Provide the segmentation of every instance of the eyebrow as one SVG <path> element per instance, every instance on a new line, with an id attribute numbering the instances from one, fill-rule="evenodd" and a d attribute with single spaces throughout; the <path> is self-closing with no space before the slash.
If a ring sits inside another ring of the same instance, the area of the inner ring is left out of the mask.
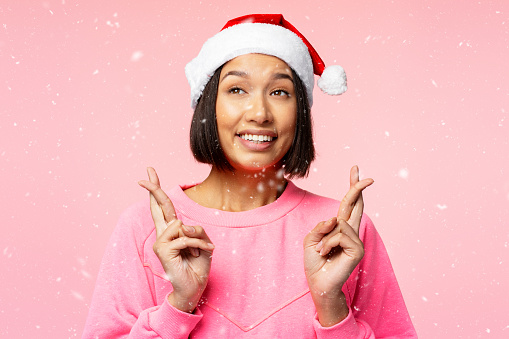
<path id="1" fill-rule="evenodd" d="M 233 70 L 235 71 L 230 71 L 224 75 L 220 81 L 221 83 L 226 77 L 231 76 L 236 76 L 244 78 L 248 78 L 249 76 L 247 72 L 239 71 L 237 71 Z M 289 75 L 285 73 L 275 73 L 272 77 L 273 80 L 286 79 L 287 79 L 293 82 L 293 78 Z"/>
<path id="2" fill-rule="evenodd" d="M 220 81 L 221 83 L 226 77 L 231 76 L 236 76 L 246 78 L 248 77 L 248 74 L 246 72 L 238 71 L 230 71 L 224 75 Z"/>

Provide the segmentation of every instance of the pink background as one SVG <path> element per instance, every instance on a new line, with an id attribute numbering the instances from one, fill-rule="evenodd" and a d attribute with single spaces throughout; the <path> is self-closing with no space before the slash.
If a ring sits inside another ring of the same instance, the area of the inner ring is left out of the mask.
<path id="1" fill-rule="evenodd" d="M 509 3 L 505 1 L 316 1 L 297 6 L 293 1 L 224 1 L 219 4 L 209 2 L 48 0 L 44 1 L 3 1 L 0 5 L 0 266 L 0 336 L 4 338 L 24 337 L 57 338 L 81 336 L 102 254 L 120 212 L 132 203 L 148 196 L 135 182 L 146 177 L 145 166 L 155 166 L 165 186 L 202 180 L 209 168 L 194 162 L 188 147 L 188 129 L 191 117 L 188 86 L 182 68 L 197 54 L 202 43 L 230 18 L 253 12 L 282 12 L 313 44 L 327 64 L 341 63 L 349 77 L 349 91 L 341 97 L 330 97 L 316 90 L 313 111 L 318 158 L 308 179 L 296 184 L 319 194 L 339 198 L 347 191 L 349 167 L 358 164 L 364 177 L 373 177 L 376 183 L 365 193 L 366 209 L 384 239 L 414 323 L 421 338 L 509 338 L 509 245 L 509 159 Z"/>

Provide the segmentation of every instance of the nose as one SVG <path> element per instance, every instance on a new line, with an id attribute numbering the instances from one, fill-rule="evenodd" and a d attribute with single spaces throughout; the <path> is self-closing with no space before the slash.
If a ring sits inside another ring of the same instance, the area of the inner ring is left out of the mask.
<path id="1" fill-rule="evenodd" d="M 248 106 L 246 109 L 245 117 L 247 121 L 254 122 L 260 125 L 271 123 L 273 121 L 273 117 L 270 109 L 269 104 L 266 99 L 263 95 L 256 95 L 253 99 L 249 101 Z"/>

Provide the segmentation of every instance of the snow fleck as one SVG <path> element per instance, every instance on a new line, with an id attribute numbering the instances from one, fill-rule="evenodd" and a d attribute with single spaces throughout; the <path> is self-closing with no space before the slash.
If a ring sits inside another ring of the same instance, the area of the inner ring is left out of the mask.
<path id="1" fill-rule="evenodd" d="M 490 329 L 488 327 L 486 330 L 486 333 L 490 333 Z"/>
<path id="2" fill-rule="evenodd" d="M 385 131 L 385 134 L 388 138 L 390 134 L 389 131 Z"/>
<path id="3" fill-rule="evenodd" d="M 81 273 L 85 278 L 90 279 L 91 279 L 92 276 L 87 271 L 83 270 L 81 270 Z"/>
<path id="4" fill-rule="evenodd" d="M 236 249 L 232 250 L 232 254 L 236 254 L 236 250 L 234 250 Z"/>
<path id="5" fill-rule="evenodd" d="M 257 186 L 257 191 L 261 193 L 263 193 L 265 190 L 264 184 L 261 182 L 259 182 Z"/>
<path id="6" fill-rule="evenodd" d="M 317 172 L 318 170 L 315 166 L 313 169 L 313 172 Z"/>
<path id="7" fill-rule="evenodd" d="M 425 296 L 422 296 L 422 300 L 425 302 L 429 301 L 428 300 Z"/>
<path id="8" fill-rule="evenodd" d="M 59 282 L 63 279 L 61 277 L 57 277 L 55 280 L 57 282 Z"/>
<path id="9" fill-rule="evenodd" d="M 84 297 L 79 293 L 73 290 L 71 290 L 71 292 L 72 296 L 81 301 L 84 300 Z"/>
<path id="10" fill-rule="evenodd" d="M 437 87 L 438 87 L 436 82 L 432 79 L 431 81 L 434 86 Z"/>
<path id="11" fill-rule="evenodd" d="M 401 168 L 398 173 L 399 174 L 397 175 L 403 179 L 408 179 L 409 172 L 407 168 Z"/>
<path id="12" fill-rule="evenodd" d="M 444 205 L 440 204 L 437 204 L 437 207 L 441 210 L 445 210 L 447 207 L 447 205 L 443 204 Z"/>
<path id="13" fill-rule="evenodd" d="M 97 75 L 99 72 L 99 71 L 97 68 L 93 73 L 93 75 Z"/>
<path id="14" fill-rule="evenodd" d="M 131 60 L 132 62 L 136 62 L 140 60 L 144 55 L 142 51 L 135 51 L 131 56 Z"/>

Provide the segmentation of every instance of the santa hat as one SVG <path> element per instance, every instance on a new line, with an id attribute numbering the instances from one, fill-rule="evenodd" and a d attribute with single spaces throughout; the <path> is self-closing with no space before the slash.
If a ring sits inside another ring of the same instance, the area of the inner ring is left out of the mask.
<path id="1" fill-rule="evenodd" d="M 191 88 L 191 106 L 195 108 L 204 88 L 217 69 L 228 61 L 238 56 L 253 53 L 259 53 L 274 56 L 284 61 L 295 71 L 305 86 L 310 106 L 313 101 L 314 74 L 321 76 L 316 85 L 329 95 L 339 95 L 346 91 L 346 74 L 341 66 L 335 65 L 325 68 L 324 63 L 316 51 L 303 35 L 280 14 L 252 14 L 230 20 L 221 31 L 205 42 L 197 57 L 187 64 L 185 68 L 185 73 Z"/>

